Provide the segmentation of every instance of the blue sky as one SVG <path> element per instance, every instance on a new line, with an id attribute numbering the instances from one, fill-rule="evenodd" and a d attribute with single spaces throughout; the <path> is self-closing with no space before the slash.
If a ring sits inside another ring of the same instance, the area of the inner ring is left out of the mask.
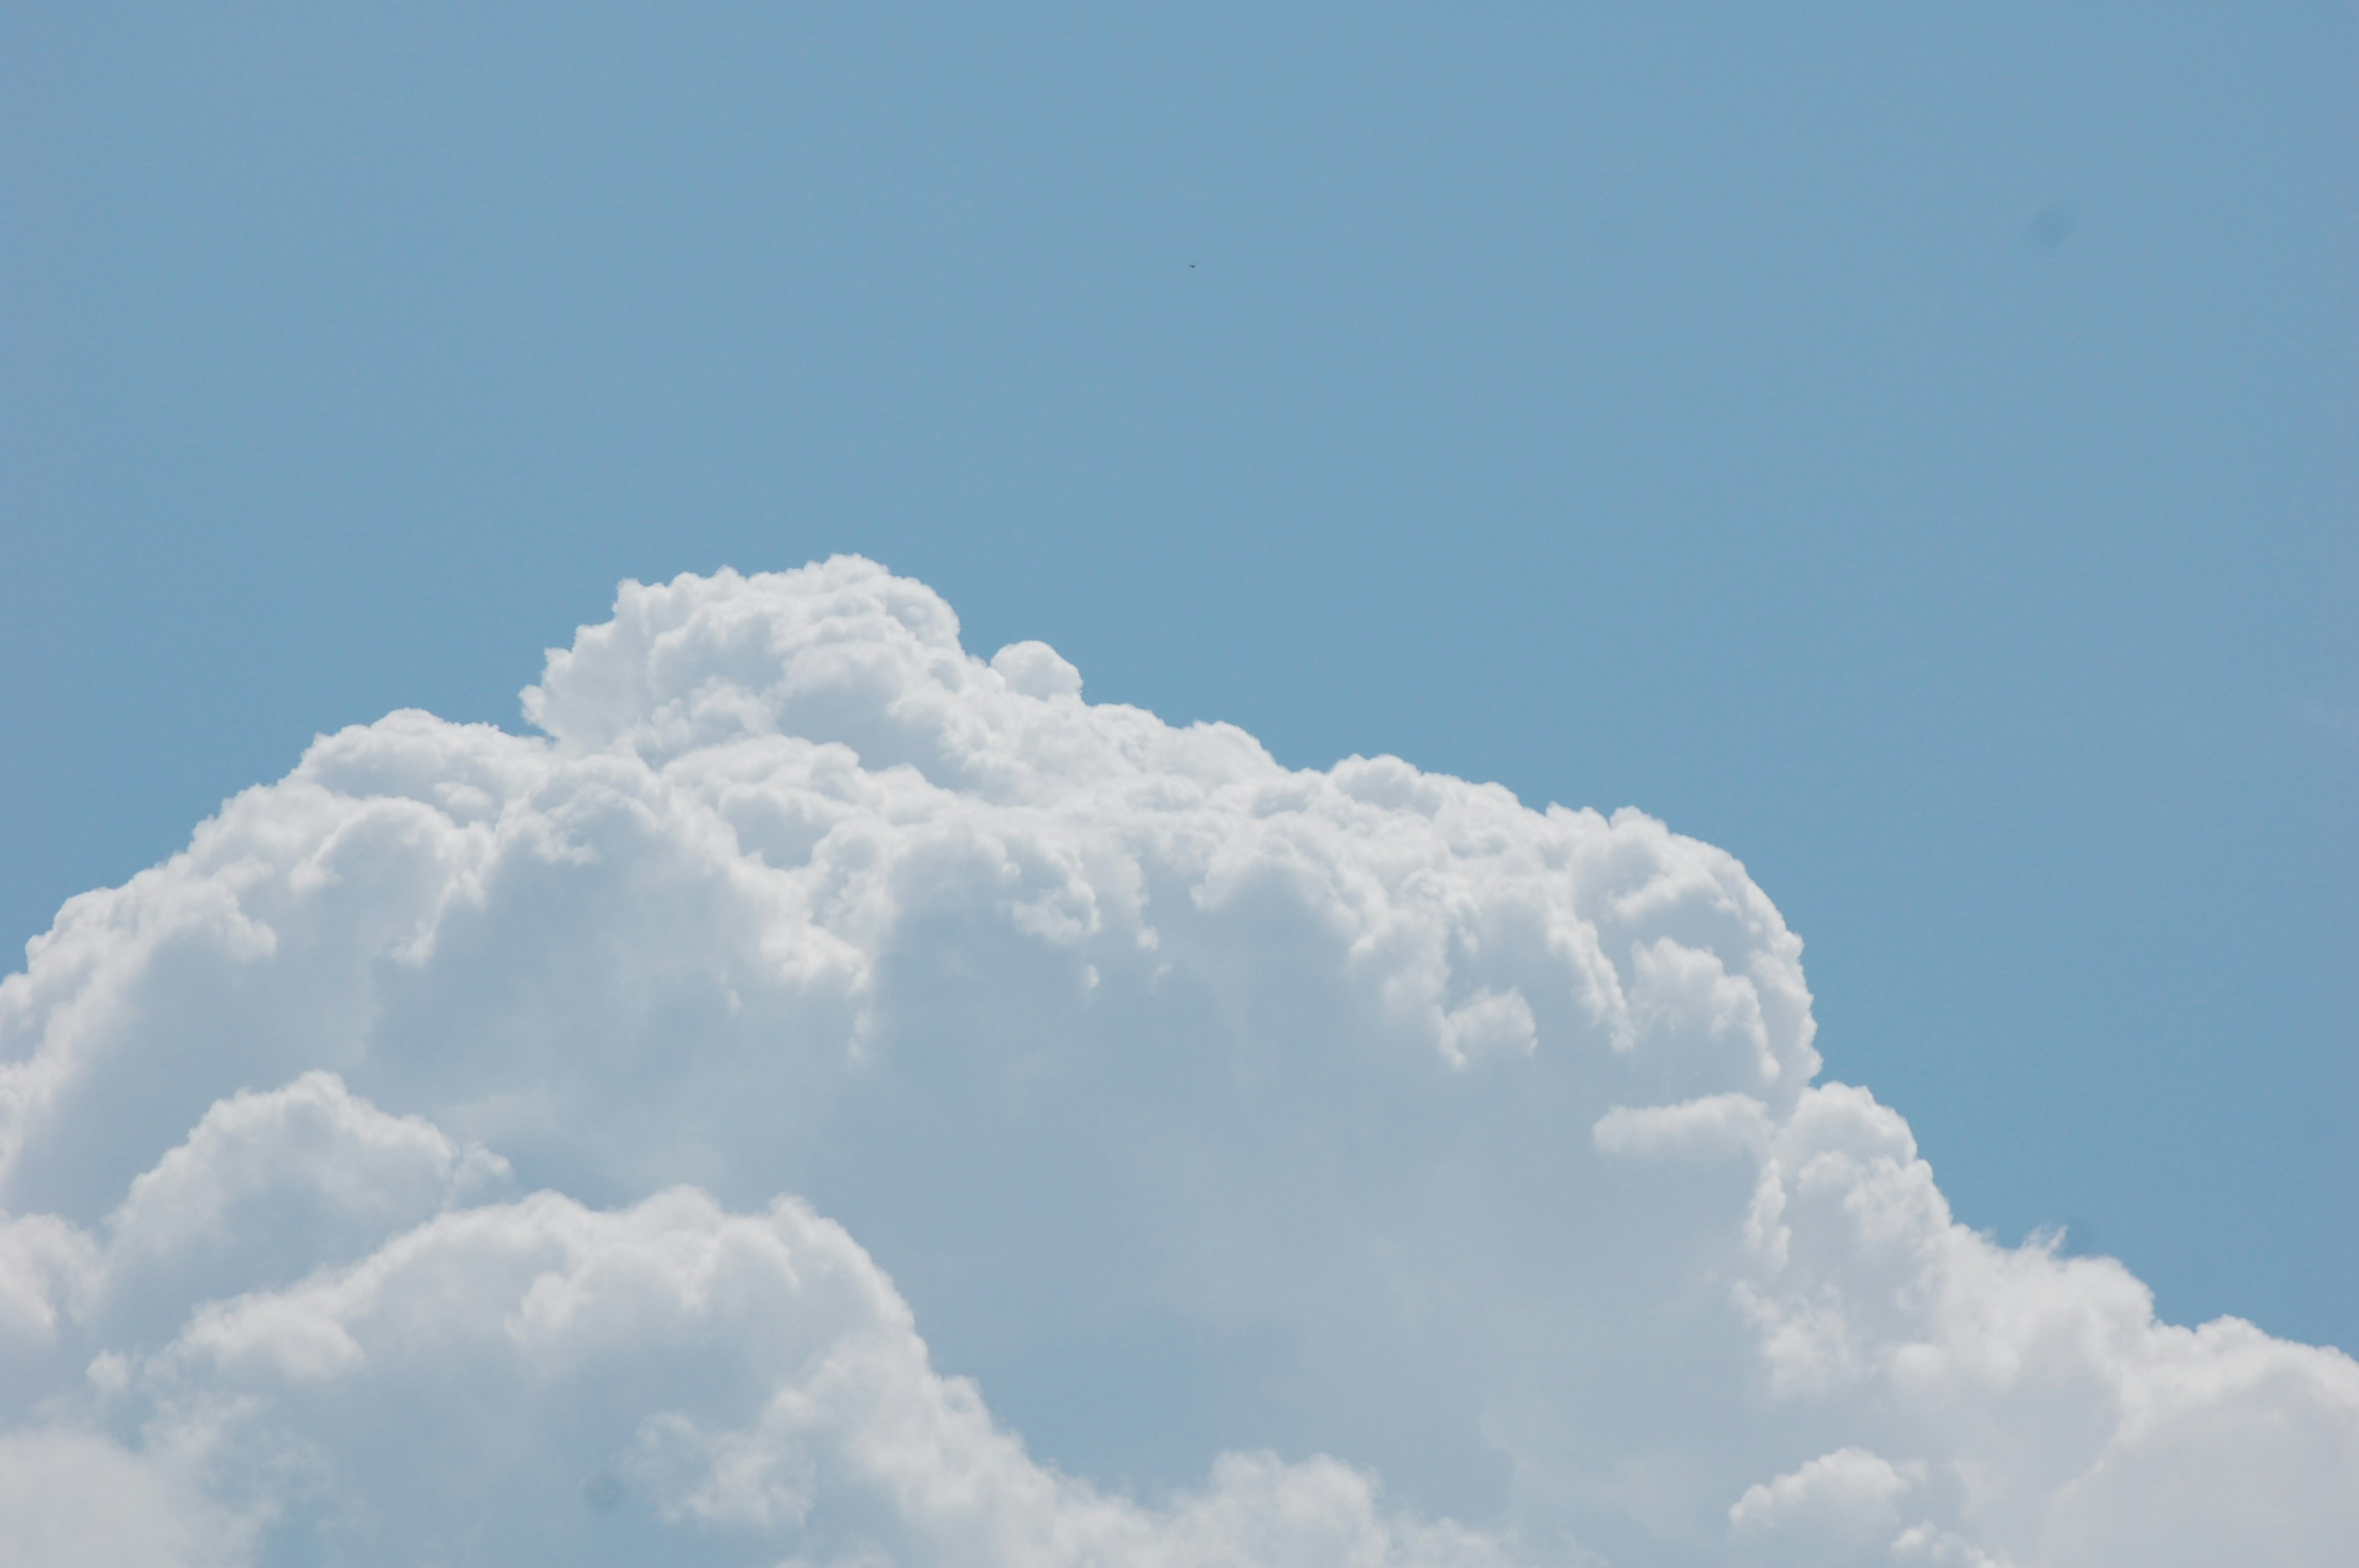
<path id="1" fill-rule="evenodd" d="M 2343 1238 L 2359 1184 L 2354 785 L 2359 780 L 2359 351 L 2354 20 L 2343 6 L 1717 8 L 1627 17 L 1537 10 L 1190 8 L 1157 17 L 1030 6 L 991 16 L 865 9 L 345 11 L 16 6 L 0 23 L 0 915 L 29 937 L 68 896 L 160 860 L 230 793 L 286 772 L 312 735 L 406 706 L 512 727 L 544 647 L 607 615 L 616 580 L 864 553 L 941 591 L 978 651 L 1039 637 L 1081 667 L 1091 697 L 1243 724 L 1294 766 L 1385 751 L 1543 803 L 1640 807 L 1738 856 L 1802 936 L 1828 1067 L 1906 1113 L 1961 1217 L 2009 1241 L 2043 1224 L 2128 1261 L 2178 1322 L 2234 1311 L 2296 1339 L 2359 1344 L 2359 1257 Z"/>

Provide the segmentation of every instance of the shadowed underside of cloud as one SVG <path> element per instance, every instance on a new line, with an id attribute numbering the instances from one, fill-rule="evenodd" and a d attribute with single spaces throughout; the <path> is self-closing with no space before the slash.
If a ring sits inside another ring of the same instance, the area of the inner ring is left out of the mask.
<path id="1" fill-rule="evenodd" d="M 2118 1263 L 1998 1246 L 1954 1223 L 1901 1118 L 1860 1089 L 1820 1081 L 1799 943 L 1734 860 L 1639 814 L 1526 809 L 1508 794 L 1377 758 L 1289 773 L 1244 732 L 1085 702 L 1073 667 L 1038 643 L 969 656 L 940 599 L 864 561 L 636 586 L 525 694 L 533 738 L 406 712 L 319 741 L 287 779 L 238 795 L 169 863 L 71 903 L 0 990 L 0 1530 L 31 1563 L 1400 1564 L 2324 1564 L 2359 1538 L 2359 1365 L 2233 1321 L 2172 1327 Z"/>

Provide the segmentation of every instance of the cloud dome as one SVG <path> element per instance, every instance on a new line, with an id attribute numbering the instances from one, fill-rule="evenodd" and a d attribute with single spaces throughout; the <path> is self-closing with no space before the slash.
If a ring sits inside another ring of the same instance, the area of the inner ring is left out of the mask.
<path id="1" fill-rule="evenodd" d="M 1083 1564 L 2319 1564 L 2359 1535 L 2359 1365 L 2230 1320 L 2174 1327 L 2119 1263 L 1998 1244 L 1955 1223 L 1902 1118 L 1863 1089 L 1821 1080 L 1799 942 L 1736 860 L 1642 815 L 1549 808 L 1385 757 L 1291 772 L 1244 732 L 1085 700 L 1081 673 L 1042 643 L 971 655 L 940 598 L 863 559 L 636 585 L 524 694 L 532 736 L 405 712 L 318 741 L 287 778 L 238 795 L 166 864 L 71 902 L 0 989 L 0 1521 L 42 1562 Z"/>

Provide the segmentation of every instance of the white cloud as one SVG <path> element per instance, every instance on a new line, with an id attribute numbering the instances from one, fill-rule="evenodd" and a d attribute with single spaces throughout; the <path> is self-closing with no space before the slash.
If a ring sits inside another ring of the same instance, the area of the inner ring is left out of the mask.
<path id="1" fill-rule="evenodd" d="M 72 902 L 0 990 L 0 1525 L 54 1561 L 1081 1563 L 2330 1563 L 2359 1526 L 2359 1366 L 2234 1323 L 2169 1327 L 2119 1264 L 1998 1246 L 1955 1225 L 1901 1118 L 1858 1088 L 1820 1084 L 1799 943 L 1734 860 L 1635 812 L 1529 811 L 1506 794 L 1375 758 L 1290 773 L 1243 732 L 1084 702 L 1073 667 L 1039 643 L 968 656 L 949 608 L 925 588 L 846 558 L 786 575 L 631 585 L 526 696 L 537 738 L 404 713 L 319 741 L 288 779 L 239 795 L 168 864 Z"/>
<path id="2" fill-rule="evenodd" d="M 117 1564 L 151 1568 L 215 1568 L 249 1560 L 256 1540 L 250 1523 L 223 1514 L 192 1484 L 184 1465 L 159 1443 L 147 1454 L 136 1453 L 76 1426 L 33 1424 L 0 1434 L 0 1518 L 11 1562 L 37 1568 L 57 1565 Z"/>
<path id="3" fill-rule="evenodd" d="M 1874 1561 L 1898 1533 L 1902 1505 L 1923 1481 L 1923 1465 L 1917 1462 L 1897 1466 L 1876 1454 L 1849 1446 L 1814 1459 L 1792 1472 L 1750 1487 L 1728 1512 L 1733 1532 L 1740 1541 L 1770 1538 L 1799 1545 L 1799 1561 L 1827 1565 L 1847 1559 Z"/>

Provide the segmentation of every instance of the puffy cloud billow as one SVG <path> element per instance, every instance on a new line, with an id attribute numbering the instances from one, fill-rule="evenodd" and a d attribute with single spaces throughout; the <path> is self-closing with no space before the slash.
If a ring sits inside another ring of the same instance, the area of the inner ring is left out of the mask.
<path id="1" fill-rule="evenodd" d="M 406 711 L 319 741 L 286 779 L 237 795 L 168 863 L 71 902 L 0 990 L 0 1529 L 11 1563 L 1149 1565 L 2013 1564 L 2329 1563 L 2359 1541 L 2359 1365 L 2232 1320 L 2174 1327 L 2119 1263 L 1999 1244 L 1955 1223 L 1902 1118 L 1862 1089 L 1821 1080 L 1799 942 L 1735 860 L 1635 811 L 1529 810 L 1509 794 L 1380 758 L 1293 773 L 1242 731 L 1085 702 L 1075 669 L 1037 642 L 971 656 L 940 598 L 864 560 L 628 586 L 525 695 L 530 737 Z"/>

